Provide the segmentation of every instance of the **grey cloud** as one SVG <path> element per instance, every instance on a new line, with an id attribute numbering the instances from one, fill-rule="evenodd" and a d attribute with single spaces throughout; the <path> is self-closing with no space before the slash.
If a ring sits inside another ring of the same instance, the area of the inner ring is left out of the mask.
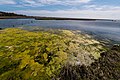
<path id="1" fill-rule="evenodd" d="M 0 0 L 0 5 L 9 4 L 15 4 L 17 3 L 13 0 Z"/>

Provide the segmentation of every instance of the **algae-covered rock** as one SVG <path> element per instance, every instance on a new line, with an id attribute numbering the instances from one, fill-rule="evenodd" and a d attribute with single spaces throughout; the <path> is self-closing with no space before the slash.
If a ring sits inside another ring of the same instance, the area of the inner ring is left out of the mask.
<path id="1" fill-rule="evenodd" d="M 0 31 L 0 80 L 49 80 L 55 77 L 59 74 L 62 67 L 66 65 L 72 65 L 70 66 L 81 65 L 90 65 L 93 61 L 94 63 L 94 59 L 98 59 L 100 56 L 100 52 L 104 51 L 103 46 L 97 41 L 93 39 L 89 35 L 85 34 L 81 34 L 79 31 L 79 35 L 76 31 L 64 30 L 49 30 L 38 31 L 40 30 L 33 31 L 29 31 L 16 28 L 8 28 Z M 68 74 L 72 74 L 76 71 L 72 70 L 75 68 L 70 68 L 70 73 L 71 71 L 73 72 Z"/>
<path id="2" fill-rule="evenodd" d="M 109 50 L 103 53 L 101 53 L 101 57 L 90 65 L 91 66 L 79 65 L 75 66 L 67 65 L 69 66 L 64 66 L 59 75 L 59 79 L 62 80 L 119 80 L 120 78 L 120 53 L 119 49 L 120 51 L 120 47 L 119 45 L 115 46 L 117 45 L 114 46 Z"/>

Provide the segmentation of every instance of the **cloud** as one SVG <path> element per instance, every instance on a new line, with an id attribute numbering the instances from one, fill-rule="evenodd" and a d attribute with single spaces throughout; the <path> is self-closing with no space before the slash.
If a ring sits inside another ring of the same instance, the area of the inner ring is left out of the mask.
<path id="1" fill-rule="evenodd" d="M 48 5 L 77 5 L 90 2 L 92 0 L 22 0 L 23 3 L 21 3 L 25 6 L 35 6 Z"/>
<path id="2" fill-rule="evenodd" d="M 113 9 L 115 10 L 110 9 L 108 10 L 58 10 L 54 11 L 42 10 L 24 10 L 16 11 L 14 12 L 28 15 L 39 16 L 54 17 L 69 17 L 72 18 L 70 17 L 75 18 L 91 18 L 106 19 L 120 19 L 120 14 L 119 16 L 120 10 L 120 9 Z"/>
<path id="3" fill-rule="evenodd" d="M 24 3 L 31 4 L 35 4 L 36 2 L 32 0 L 23 0 Z"/>
<path id="4" fill-rule="evenodd" d="M 11 12 L 16 12 L 16 13 L 29 15 L 40 16 L 55 17 L 68 17 L 83 18 L 92 18 L 107 19 L 120 19 L 120 6 L 103 5 L 98 5 L 94 4 L 90 5 L 89 3 L 94 0 L 21 0 L 19 4 L 21 5 L 19 6 L 28 6 L 27 8 L 29 8 L 29 6 L 34 6 L 38 8 L 37 9 L 41 6 L 52 5 L 54 5 L 56 8 L 56 5 L 66 5 L 66 7 L 64 7 L 64 10 L 58 9 L 54 11 L 47 10 L 31 10 L 33 9 L 25 10 L 21 10 L 13 11 Z M 0 0 L 0 4 L 14 4 L 16 3 L 12 0 L 8 0 L 6 1 Z M 67 5 L 68 7 L 68 5 L 71 6 L 71 9 L 68 9 Z M 80 4 L 85 4 L 83 5 Z"/>
<path id="5" fill-rule="evenodd" d="M 13 0 L 0 0 L 0 5 L 9 4 L 15 4 L 17 3 Z"/>
<path id="6" fill-rule="evenodd" d="M 120 6 L 116 6 L 104 5 L 100 6 L 102 5 L 86 5 L 82 7 L 89 10 L 103 10 L 101 11 L 113 10 L 113 11 L 116 10 L 120 10 Z"/>

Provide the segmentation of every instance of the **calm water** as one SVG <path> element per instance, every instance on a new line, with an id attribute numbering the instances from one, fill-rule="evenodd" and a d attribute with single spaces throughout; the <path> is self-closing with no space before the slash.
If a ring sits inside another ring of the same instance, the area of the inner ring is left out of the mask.
<path id="1" fill-rule="evenodd" d="M 83 21 L 67 20 L 42 20 L 26 19 L 7 19 L 5 20 L 0 20 L 0 28 L 15 27 L 19 27 L 24 26 L 24 28 L 27 27 L 25 28 L 29 28 L 28 26 L 36 27 L 34 26 L 45 28 L 65 29 L 76 30 L 80 30 L 93 35 L 99 39 L 99 38 L 104 39 L 110 40 L 114 41 L 118 43 L 120 42 L 120 21 Z"/>

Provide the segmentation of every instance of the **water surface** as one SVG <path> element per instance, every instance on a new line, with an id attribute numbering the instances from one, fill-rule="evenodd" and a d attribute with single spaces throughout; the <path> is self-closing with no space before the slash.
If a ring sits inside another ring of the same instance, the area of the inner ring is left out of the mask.
<path id="1" fill-rule="evenodd" d="M 29 26 L 34 27 L 32 28 L 37 27 L 48 28 L 59 29 L 63 29 L 76 30 L 80 30 L 93 35 L 99 39 L 99 38 L 101 39 L 105 39 L 117 42 L 118 44 L 120 41 L 120 21 L 86 21 L 70 20 L 42 20 L 26 19 L 7 19 L 3 20 L 0 20 L 0 28 L 16 27 L 19 27 L 23 26 L 21 27 L 25 26 L 23 27 L 29 28 Z"/>

